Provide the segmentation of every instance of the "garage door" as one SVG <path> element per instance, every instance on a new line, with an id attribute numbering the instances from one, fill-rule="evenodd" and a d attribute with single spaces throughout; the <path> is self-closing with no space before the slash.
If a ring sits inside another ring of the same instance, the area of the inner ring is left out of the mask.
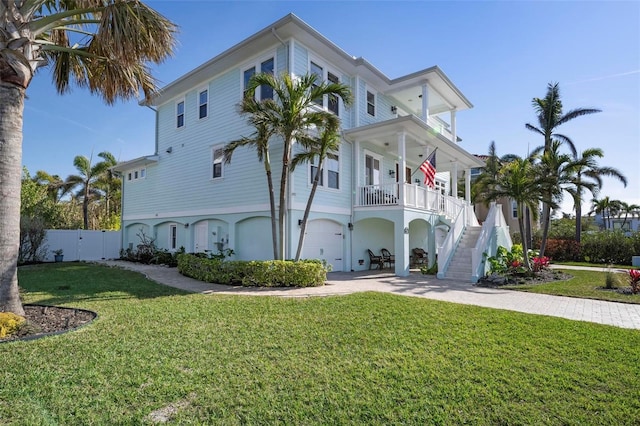
<path id="1" fill-rule="evenodd" d="M 332 271 L 343 271 L 343 226 L 332 221 L 319 219 L 309 222 L 306 229 L 305 240 L 301 258 L 308 259 L 318 259 L 325 260 L 328 264 L 332 265 Z"/>

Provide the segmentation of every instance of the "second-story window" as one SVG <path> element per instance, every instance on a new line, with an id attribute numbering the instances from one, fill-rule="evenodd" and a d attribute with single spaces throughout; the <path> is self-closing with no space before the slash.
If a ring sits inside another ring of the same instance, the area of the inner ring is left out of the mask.
<path id="1" fill-rule="evenodd" d="M 376 98 L 374 93 L 369 91 L 366 92 L 367 102 L 367 113 L 372 116 L 375 116 L 375 110 L 376 106 L 375 104 Z"/>
<path id="2" fill-rule="evenodd" d="M 199 92 L 199 118 L 201 119 L 207 117 L 208 113 L 208 91 L 209 90 L 205 89 Z"/>
<path id="3" fill-rule="evenodd" d="M 212 178 L 214 179 L 223 178 L 223 148 L 219 146 L 212 149 Z"/>
<path id="4" fill-rule="evenodd" d="M 512 213 L 512 217 L 513 219 L 517 219 L 518 217 L 518 206 L 516 201 L 511 201 Z"/>
<path id="5" fill-rule="evenodd" d="M 327 178 L 327 187 L 335 189 L 339 189 L 339 157 L 337 153 L 329 153 L 326 160 Z"/>
<path id="6" fill-rule="evenodd" d="M 336 189 L 340 189 L 339 178 L 340 174 L 339 159 L 339 153 L 328 153 L 324 163 L 323 169 L 319 171 L 319 179 L 318 186 L 325 186 L 326 181 L 326 188 Z M 315 176 L 318 171 L 318 158 L 316 158 L 310 162 L 310 183 L 313 184 Z"/>
<path id="7" fill-rule="evenodd" d="M 181 101 L 177 103 L 176 107 L 177 127 L 178 128 L 180 128 L 184 126 L 185 111 L 185 105 L 184 101 Z"/>

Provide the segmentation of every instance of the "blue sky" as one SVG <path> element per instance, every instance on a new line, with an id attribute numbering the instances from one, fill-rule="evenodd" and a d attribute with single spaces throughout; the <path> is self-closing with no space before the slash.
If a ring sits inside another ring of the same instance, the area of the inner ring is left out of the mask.
<path id="1" fill-rule="evenodd" d="M 457 114 L 458 133 L 466 150 L 485 155 L 491 141 L 495 141 L 499 155 L 510 153 L 523 155 L 543 142 L 540 136 L 525 129 L 525 123 L 537 124 L 531 102 L 533 97 L 544 97 L 548 82 L 559 82 L 565 111 L 579 107 L 602 108 L 602 113 L 578 118 L 560 128 L 561 132 L 571 137 L 579 151 L 593 147 L 603 148 L 605 155 L 599 164 L 619 168 L 630 182 L 626 188 L 616 181 L 606 178 L 601 195 L 640 205 L 640 2 L 541 1 L 537 2 L 464 1 L 343 1 L 282 1 L 278 2 L 170 1 L 155 0 L 147 3 L 180 26 L 176 55 L 153 70 L 162 87 L 290 12 L 294 13 L 351 55 L 365 58 L 391 79 L 435 65 L 439 66 L 475 106 Z M 109 106 L 83 89 L 75 88 L 72 93 L 60 96 L 54 91 L 48 69 L 39 71 L 27 91 L 24 120 L 23 163 L 32 174 L 41 169 L 64 178 L 74 171 L 73 156 L 109 151 L 122 161 L 154 153 L 154 112 L 131 101 Z M 562 209 L 569 213 L 573 207 L 567 200 Z"/>

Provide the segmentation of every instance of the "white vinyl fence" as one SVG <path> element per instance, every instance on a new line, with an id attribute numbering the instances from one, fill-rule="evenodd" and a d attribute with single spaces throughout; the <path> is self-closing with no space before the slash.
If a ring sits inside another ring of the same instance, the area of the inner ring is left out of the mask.
<path id="1" fill-rule="evenodd" d="M 53 251 L 59 249 L 63 250 L 64 261 L 88 261 L 110 259 L 118 259 L 121 246 L 121 231 L 98 231 L 76 230 L 47 230 L 47 234 L 45 243 L 48 247 L 47 254 L 43 261 L 54 261 L 54 256 Z"/>

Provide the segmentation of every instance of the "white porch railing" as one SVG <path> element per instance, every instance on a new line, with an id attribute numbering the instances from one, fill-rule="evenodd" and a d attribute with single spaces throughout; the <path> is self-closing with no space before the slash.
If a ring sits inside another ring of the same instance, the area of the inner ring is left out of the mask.
<path id="1" fill-rule="evenodd" d="M 450 196 L 442 195 L 439 191 L 411 184 L 406 184 L 390 183 L 392 184 L 372 185 L 358 187 L 357 202 L 356 206 L 363 207 L 390 206 L 396 206 L 400 204 L 399 187 L 404 191 L 404 207 L 410 207 L 430 211 L 440 212 L 450 218 L 455 218 L 464 205 L 464 201 Z"/>

